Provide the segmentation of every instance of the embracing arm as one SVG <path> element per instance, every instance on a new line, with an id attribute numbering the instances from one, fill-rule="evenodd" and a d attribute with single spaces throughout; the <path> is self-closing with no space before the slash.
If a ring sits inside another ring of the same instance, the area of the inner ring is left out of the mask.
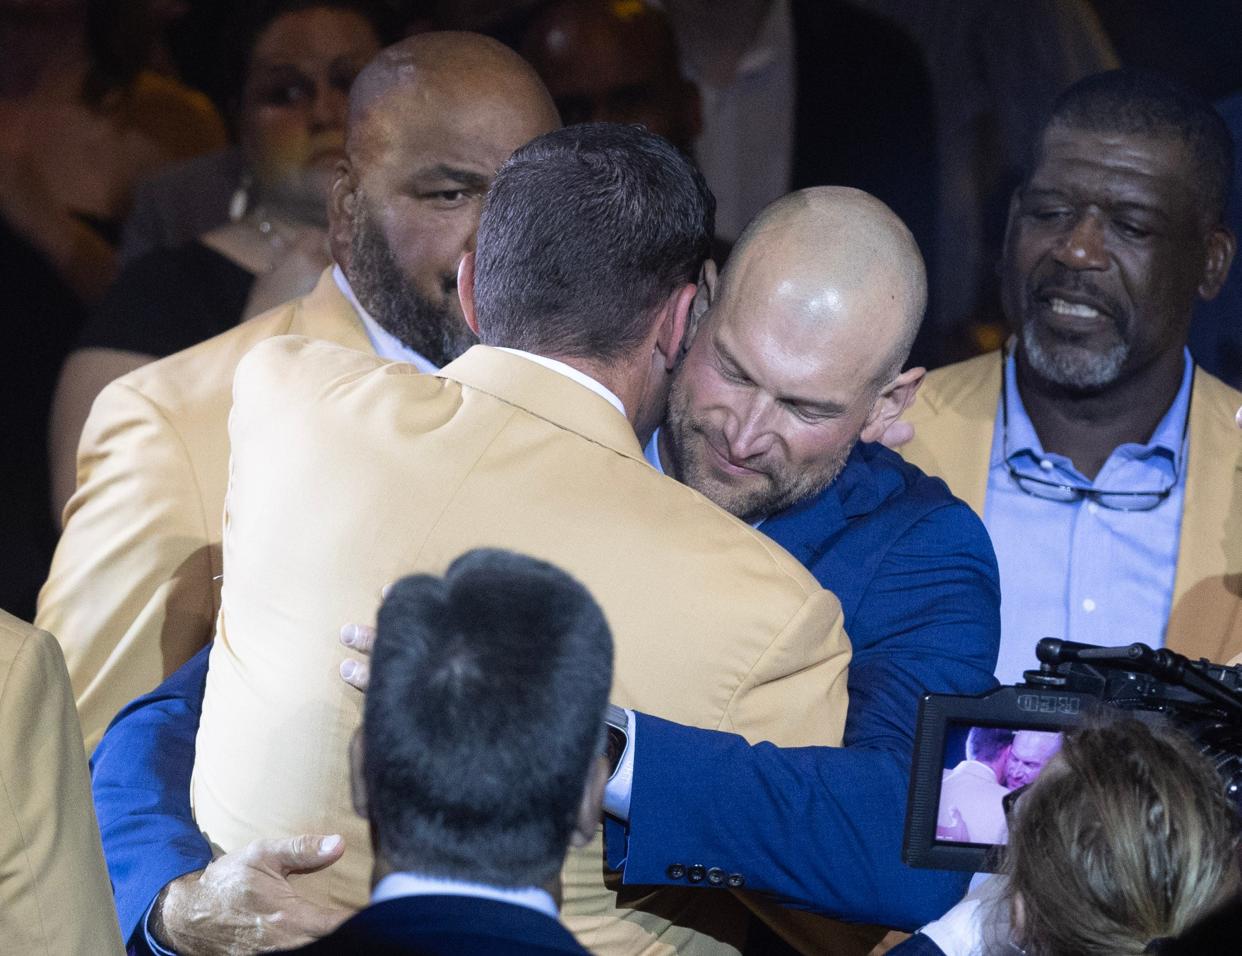
<path id="1" fill-rule="evenodd" d="M 320 907 L 300 898 L 288 881 L 289 875 L 320 869 L 338 860 L 345 849 L 340 838 L 306 835 L 274 840 L 260 840 L 213 860 L 212 849 L 193 819 L 188 795 L 211 647 L 202 650 L 158 688 L 124 708 L 109 727 L 92 758 L 92 789 L 123 936 L 139 953 L 146 950 L 149 937 L 184 955 L 290 948 L 331 932 L 349 913 Z"/>
<path id="2" fill-rule="evenodd" d="M 210 648 L 204 648 L 155 691 L 128 704 L 110 725 L 92 756 L 92 790 L 123 937 L 129 941 L 155 897 L 171 880 L 204 867 L 212 860 L 211 848 L 194 821 L 189 804 L 190 781 Z"/>
<path id="3" fill-rule="evenodd" d="M 56 634 L 64 650 L 88 752 L 97 742 L 107 724 L 128 701 L 151 690 L 211 639 L 215 608 L 210 532 L 200 487 L 181 438 L 155 402 L 126 382 L 114 382 L 99 393 L 85 427 L 78 457 L 78 488 L 65 511 L 66 525 L 40 596 L 36 624 Z"/>
<path id="4" fill-rule="evenodd" d="M 765 742 L 752 746 L 738 736 L 688 728 L 640 714 L 636 729 L 629 829 L 610 820 L 607 829 L 609 858 L 628 884 L 686 884 L 680 868 L 696 864 L 741 876 L 746 889 L 773 896 L 786 905 L 856 921 L 913 928 L 942 913 L 962 895 L 967 879 L 959 874 L 908 868 L 900 858 L 918 698 L 925 692 L 975 694 L 991 688 L 999 637 L 999 596 L 994 556 L 982 525 L 963 505 L 929 513 L 893 543 L 848 625 L 856 643 L 848 679 L 850 700 L 843 747 L 781 749 Z"/>

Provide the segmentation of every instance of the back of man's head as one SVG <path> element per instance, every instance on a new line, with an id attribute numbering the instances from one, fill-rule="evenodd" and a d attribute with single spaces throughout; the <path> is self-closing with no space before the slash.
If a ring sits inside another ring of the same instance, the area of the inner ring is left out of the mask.
<path id="1" fill-rule="evenodd" d="M 481 341 L 487 344 L 517 348 L 545 355 L 608 362 L 626 357 L 650 332 L 653 310 L 682 284 L 695 281 L 709 251 L 714 228 L 714 200 L 696 167 L 668 142 L 637 126 L 597 123 L 570 127 L 541 136 L 515 152 L 500 170 L 488 194 L 478 229 L 473 296 Z"/>
<path id="2" fill-rule="evenodd" d="M 1046 128 L 1061 126 L 1095 132 L 1145 136 L 1155 139 L 1173 138 L 1183 142 L 1195 168 L 1185 171 L 1195 188 L 1205 219 L 1217 223 L 1222 217 L 1233 173 L 1233 143 L 1226 124 L 1209 102 L 1187 87 L 1164 75 L 1140 69 L 1126 68 L 1091 75 L 1070 86 L 1055 101 Z"/>
<path id="3" fill-rule="evenodd" d="M 612 639 L 601 609 L 582 585 L 552 565 L 503 550 L 475 550 L 454 561 L 443 578 L 420 574 L 402 579 L 391 590 L 379 611 L 370 687 L 365 704 L 362 763 L 366 802 L 377 856 L 391 869 L 505 887 L 543 885 L 557 873 L 578 820 L 589 770 L 601 747 L 603 714 L 611 681 Z"/>
<path id="4" fill-rule="evenodd" d="M 1001 728 L 975 727 L 970 730 L 967 738 L 966 749 L 968 758 L 991 765 L 1006 756 L 1014 740 L 1014 731 Z"/>

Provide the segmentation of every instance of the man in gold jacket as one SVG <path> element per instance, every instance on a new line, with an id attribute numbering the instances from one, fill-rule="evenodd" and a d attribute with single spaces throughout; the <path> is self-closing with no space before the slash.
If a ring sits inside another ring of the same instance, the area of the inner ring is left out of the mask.
<path id="1" fill-rule="evenodd" d="M 5 952 L 54 956 L 101 956 L 123 952 L 91 798 L 86 762 L 80 746 L 80 731 L 61 650 L 52 636 L 0 610 L 0 941 Z"/>
<path id="2" fill-rule="evenodd" d="M 466 549 L 501 546 L 559 563 L 591 590 L 607 615 L 617 648 L 612 700 L 688 724 L 732 731 L 785 746 L 839 744 L 845 716 L 845 669 L 849 654 L 838 603 L 796 560 L 755 530 L 648 465 L 641 449 L 664 414 L 668 390 L 691 317 L 712 234 L 711 196 L 697 171 L 670 144 L 639 128 L 600 123 L 546 134 L 516 152 L 496 176 L 480 222 L 477 255 L 464 258 L 459 279 L 465 317 L 484 342 L 433 377 L 320 342 L 280 337 L 258 345 L 238 366 L 230 424 L 232 459 L 225 520 L 223 605 L 207 678 L 192 790 L 196 820 L 213 844 L 232 852 L 267 834 L 343 832 L 348 850 L 339 863 L 298 883 L 309 898 L 357 908 L 364 903 L 370 864 L 364 825 L 350 810 L 344 757 L 360 706 L 337 676 L 339 622 L 373 618 L 383 582 L 410 572 L 439 573 Z M 605 885 L 601 839 L 570 856 L 565 878 L 565 920 L 586 947 L 606 953 L 728 952 L 744 943 L 744 913 L 721 898 L 679 887 L 640 895 Z"/>
<path id="3" fill-rule="evenodd" d="M 328 208 L 334 267 L 309 294 L 197 346 L 124 376 L 100 393 L 85 427 L 78 455 L 78 486 L 65 511 L 65 529 L 40 598 L 36 623 L 55 634 L 64 648 L 88 750 L 93 749 L 111 718 L 131 699 L 151 689 L 210 640 L 219 606 L 220 536 L 228 457 L 227 419 L 236 362 L 258 342 L 273 335 L 299 334 L 409 362 L 428 372 L 457 356 L 467 346 L 455 289 L 457 261 L 472 245 L 483 194 L 500 163 L 519 145 L 559 124 L 555 108 L 532 68 L 505 47 L 480 35 L 445 33 L 413 37 L 382 52 L 360 75 L 351 93 L 346 150 Z"/>
<path id="4" fill-rule="evenodd" d="M 1088 78 L 1063 93 L 1039 142 L 1032 170 L 1011 201 L 1002 268 L 1004 310 L 1016 334 L 1006 355 L 987 355 L 931 373 L 907 417 L 916 434 L 902 454 L 929 473 L 939 476 L 984 518 L 998 555 L 1002 596 L 1002 641 L 998 678 L 1008 683 L 1036 664 L 1033 645 L 1044 635 L 1103 645 L 1145 642 L 1224 662 L 1242 650 L 1242 458 L 1232 417 L 1242 395 L 1193 365 L 1185 348 L 1195 297 L 1214 297 L 1229 270 L 1236 242 L 1221 220 L 1232 164 L 1228 131 L 1212 108 L 1192 93 L 1156 76 L 1117 71 Z"/>

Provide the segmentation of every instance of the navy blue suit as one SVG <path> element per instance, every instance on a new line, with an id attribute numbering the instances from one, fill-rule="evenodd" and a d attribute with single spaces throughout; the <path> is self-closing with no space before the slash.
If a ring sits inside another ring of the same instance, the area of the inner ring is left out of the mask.
<path id="1" fill-rule="evenodd" d="M 548 915 L 505 902 L 456 896 L 430 895 L 394 898 L 365 908 L 328 936 L 294 952 L 314 956 L 487 956 L 503 953 L 524 956 L 589 955 L 562 924 Z"/>
<path id="2" fill-rule="evenodd" d="M 746 888 L 771 893 L 784 902 L 852 920 L 913 928 L 946 911 L 966 890 L 964 874 L 907 869 L 899 860 L 918 695 L 925 691 L 977 694 L 992 687 L 999 637 L 999 595 L 995 558 L 983 524 L 943 486 L 880 446 L 859 444 L 835 482 L 819 496 L 763 522 L 761 529 L 788 549 L 840 598 L 854 650 L 849 676 L 850 703 L 843 748 L 780 749 L 719 732 L 695 730 L 639 715 L 630 826 L 609 823 L 608 855 L 627 883 L 670 883 L 669 866 L 701 864 L 744 875 Z M 164 883 L 210 862 L 209 848 L 189 819 L 188 796 L 194 739 L 207 667 L 206 649 L 155 691 L 120 712 L 92 758 L 96 806 L 124 937 L 129 939 Z"/>
<path id="3" fill-rule="evenodd" d="M 759 528 L 787 549 L 840 599 L 853 651 L 848 677 L 849 701 L 843 748 L 782 748 L 640 716 L 636 728 L 635 770 L 628 831 L 611 819 L 607 828 L 609 863 L 623 870 L 624 883 L 686 885 L 693 866 L 742 875 L 746 888 L 777 896 L 782 903 L 856 921 L 911 929 L 941 915 L 963 895 L 970 875 L 908 868 L 900 860 L 918 697 L 924 692 L 978 694 L 993 687 L 999 636 L 999 589 L 994 554 L 982 522 L 938 480 L 927 476 L 883 446 L 859 444 L 827 491 L 764 522 Z"/>

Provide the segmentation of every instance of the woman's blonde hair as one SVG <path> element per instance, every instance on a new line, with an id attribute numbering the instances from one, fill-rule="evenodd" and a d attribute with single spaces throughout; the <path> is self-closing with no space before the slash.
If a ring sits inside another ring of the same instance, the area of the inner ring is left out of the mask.
<path id="1" fill-rule="evenodd" d="M 1222 780 L 1189 739 L 1177 731 L 1127 718 L 1068 734 L 1058 757 L 1018 802 L 1011 825 L 1006 868 L 1014 926 L 1012 941 L 1033 956 L 1140 954 L 1153 939 L 1179 935 L 1239 887 L 1239 820 L 1226 796 Z"/>

